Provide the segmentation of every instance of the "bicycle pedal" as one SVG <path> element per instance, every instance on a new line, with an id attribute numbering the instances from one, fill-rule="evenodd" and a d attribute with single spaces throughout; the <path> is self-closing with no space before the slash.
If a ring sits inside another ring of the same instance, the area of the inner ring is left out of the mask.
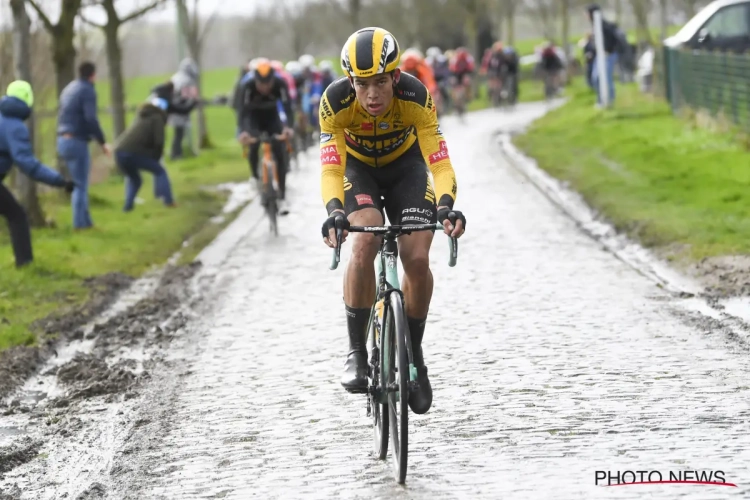
<path id="1" fill-rule="evenodd" d="M 369 392 L 368 388 L 345 388 L 348 393 L 353 394 L 369 394 Z"/>

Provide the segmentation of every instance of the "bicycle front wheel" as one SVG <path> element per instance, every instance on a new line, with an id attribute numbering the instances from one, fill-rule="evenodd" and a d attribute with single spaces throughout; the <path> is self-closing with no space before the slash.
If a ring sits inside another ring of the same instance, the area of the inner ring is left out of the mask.
<path id="1" fill-rule="evenodd" d="M 393 447 L 393 465 L 395 477 L 399 484 L 405 483 L 408 458 L 408 427 L 409 371 L 408 356 L 406 346 L 406 335 L 409 335 L 401 297 L 398 293 L 391 293 L 387 322 L 389 326 L 386 339 L 389 343 L 390 373 L 388 400 L 391 440 Z"/>
<path id="2" fill-rule="evenodd" d="M 274 165 L 272 162 L 268 162 L 265 167 L 267 172 L 266 182 L 264 194 L 265 207 L 266 213 L 269 219 L 270 230 L 274 236 L 278 236 L 278 228 L 277 221 L 278 209 L 277 194 L 273 186 L 274 172 Z"/>
<path id="3" fill-rule="evenodd" d="M 368 351 L 370 355 L 370 386 L 380 389 L 385 387 L 384 381 L 387 377 L 381 377 L 382 371 L 382 363 L 380 362 L 382 354 L 382 327 L 380 309 L 376 306 L 373 310 L 368 337 Z M 368 394 L 372 415 L 374 446 L 375 453 L 380 460 L 385 460 L 387 454 L 389 434 L 389 414 L 388 405 L 381 403 L 377 394 L 372 393 Z M 382 300 L 377 303 L 382 309 Z"/>

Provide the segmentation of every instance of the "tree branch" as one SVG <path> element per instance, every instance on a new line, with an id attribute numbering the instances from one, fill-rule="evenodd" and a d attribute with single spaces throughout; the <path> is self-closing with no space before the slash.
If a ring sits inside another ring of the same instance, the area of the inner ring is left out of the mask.
<path id="1" fill-rule="evenodd" d="M 196 30 L 197 40 L 198 44 L 201 45 L 204 38 L 210 30 L 217 16 L 220 7 L 224 0 L 215 0 L 215 8 L 211 15 L 207 20 L 203 27 L 202 31 L 198 32 L 198 28 Z M 199 21 L 198 15 L 197 8 L 195 13 L 196 19 L 196 28 L 197 28 Z"/>
<path id="2" fill-rule="evenodd" d="M 150 11 L 164 4 L 166 0 L 155 0 L 149 4 L 144 7 L 133 12 L 121 19 L 121 23 L 125 23 L 131 21 L 140 17 L 144 15 Z"/>
<path id="3" fill-rule="evenodd" d="M 46 29 L 50 32 L 54 30 L 55 26 L 50 20 L 40 7 L 35 0 L 28 0 L 28 2 L 34 10 L 44 25 Z"/>
<path id="4" fill-rule="evenodd" d="M 105 29 L 106 25 L 102 24 L 96 23 L 85 17 L 83 13 L 79 11 L 79 16 L 82 21 L 87 24 L 101 29 Z"/>

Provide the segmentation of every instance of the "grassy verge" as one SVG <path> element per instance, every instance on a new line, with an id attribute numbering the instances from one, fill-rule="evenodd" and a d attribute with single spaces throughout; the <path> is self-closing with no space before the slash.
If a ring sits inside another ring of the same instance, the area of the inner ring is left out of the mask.
<path id="1" fill-rule="evenodd" d="M 26 269 L 15 270 L 6 230 L 0 233 L 0 349 L 21 344 L 34 344 L 36 335 L 31 326 L 35 320 L 82 303 L 89 297 L 82 279 L 117 271 L 136 276 L 153 266 L 162 263 L 183 245 L 184 241 L 196 233 L 203 236 L 192 241 L 189 253 L 194 256 L 210 240 L 205 235 L 217 235 L 209 218 L 220 212 L 225 196 L 201 188 L 208 185 L 244 180 L 248 175 L 248 168 L 233 140 L 234 119 L 231 110 L 214 108 L 209 111 L 209 127 L 218 144 L 214 150 L 205 151 L 198 157 L 167 164 L 178 208 L 169 209 L 153 198 L 152 177 L 146 173 L 139 197 L 145 201 L 126 215 L 121 209 L 124 199 L 124 181 L 116 175 L 91 187 L 91 211 L 96 228 L 85 232 L 72 232 L 71 205 L 56 192 L 45 192 L 42 201 L 46 214 L 56 222 L 56 228 L 33 230 L 35 262 Z"/>
<path id="2" fill-rule="evenodd" d="M 544 100 L 544 95 L 543 82 L 534 80 L 523 80 L 519 82 L 519 102 L 532 102 Z M 482 84 L 479 89 L 479 97 L 468 104 L 467 110 L 471 111 L 476 111 L 491 107 L 488 90 L 486 84 Z"/>
<path id="3" fill-rule="evenodd" d="M 694 126 L 690 122 L 673 117 L 668 105 L 639 93 L 635 86 L 619 87 L 614 110 L 596 111 L 592 93 L 579 81 L 571 88 L 572 101 L 534 123 L 527 133 L 515 139 L 515 143 L 528 154 L 537 159 L 540 166 L 554 176 L 567 181 L 594 207 L 600 210 L 620 229 L 639 239 L 645 246 L 661 248 L 668 257 L 692 260 L 710 256 L 750 253 L 750 211 L 750 172 L 747 167 L 748 153 L 732 134 L 719 134 Z"/>

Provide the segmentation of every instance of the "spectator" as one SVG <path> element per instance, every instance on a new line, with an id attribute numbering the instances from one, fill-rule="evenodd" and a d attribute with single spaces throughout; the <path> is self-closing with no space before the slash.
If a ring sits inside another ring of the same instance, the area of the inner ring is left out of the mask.
<path id="1" fill-rule="evenodd" d="M 187 58 L 180 62 L 178 71 L 172 76 L 171 80 L 174 90 L 172 102 L 173 107 L 169 112 L 169 123 L 174 127 L 174 135 L 171 150 L 170 159 L 177 159 L 183 156 L 182 144 L 185 136 L 190 134 L 190 113 L 197 103 L 198 97 L 197 85 L 198 71 L 197 65 L 191 58 Z"/>
<path id="2" fill-rule="evenodd" d="M 136 196 L 142 184 L 142 180 L 139 170 L 146 170 L 154 175 L 154 191 L 157 198 L 161 198 L 168 207 L 175 207 L 169 178 L 166 171 L 160 162 L 164 151 L 168 103 L 165 99 L 157 97 L 142 105 L 138 111 L 136 119 L 118 140 L 115 149 L 115 158 L 119 167 L 127 177 L 124 211 L 128 212 L 133 209 Z"/>
<path id="3" fill-rule="evenodd" d="M 24 81 L 14 81 L 7 87 L 7 95 L 0 100 L 0 214 L 7 220 L 14 254 L 16 267 L 21 267 L 33 261 L 30 227 L 24 210 L 8 189 L 3 186 L 2 181 L 15 163 L 29 178 L 54 186 L 63 187 L 69 192 L 73 192 L 74 184 L 66 180 L 57 172 L 45 166 L 34 157 L 29 134 L 24 122 L 30 116 L 33 103 L 33 93 L 30 84 Z"/>
<path id="4" fill-rule="evenodd" d="M 621 44 L 620 40 L 621 36 L 616 25 L 606 20 L 602 17 L 602 23 L 603 43 L 605 55 L 605 65 L 606 79 L 609 97 L 608 101 L 610 105 L 614 102 L 615 95 L 614 74 L 614 69 L 618 60 L 618 53 Z M 599 86 L 599 75 L 596 66 L 596 54 L 592 62 L 593 67 L 592 76 L 592 83 L 597 93 L 598 101 L 599 106 L 602 102 Z M 601 7 L 597 4 L 592 4 L 587 7 L 588 18 L 593 23 L 594 12 L 601 11 Z"/>
<path id="5" fill-rule="evenodd" d="M 66 164 L 76 186 L 72 195 L 73 225 L 75 229 L 86 229 L 94 226 L 89 211 L 88 192 L 88 183 L 91 164 L 88 142 L 93 138 L 100 144 L 105 154 L 110 155 L 110 149 L 97 118 L 97 97 L 93 82 L 96 76 L 96 69 L 94 63 L 84 62 L 78 68 L 79 77 L 64 88 L 59 99 L 57 152 Z"/>
<path id="6" fill-rule="evenodd" d="M 594 64 L 593 63 L 596 51 L 594 41 L 593 34 L 589 33 L 583 41 L 583 45 L 582 49 L 585 62 L 586 81 L 590 88 L 594 89 L 592 81 Z"/>

